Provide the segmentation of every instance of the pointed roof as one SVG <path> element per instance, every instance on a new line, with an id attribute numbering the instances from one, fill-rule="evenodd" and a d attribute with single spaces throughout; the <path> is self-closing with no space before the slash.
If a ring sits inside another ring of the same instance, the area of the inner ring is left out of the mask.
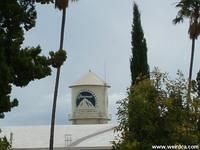
<path id="1" fill-rule="evenodd" d="M 103 86 L 110 87 L 109 85 L 98 76 L 94 73 L 89 70 L 89 72 L 83 76 L 78 80 L 75 82 L 70 86 L 69 86 L 70 88 L 73 87 L 77 86 L 90 85 Z"/>

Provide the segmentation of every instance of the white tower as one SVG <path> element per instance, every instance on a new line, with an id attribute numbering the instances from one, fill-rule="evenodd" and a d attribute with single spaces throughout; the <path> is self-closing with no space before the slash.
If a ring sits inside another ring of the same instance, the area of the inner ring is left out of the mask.
<path id="1" fill-rule="evenodd" d="M 107 123 L 109 119 L 108 114 L 108 98 L 107 89 L 111 87 L 105 83 L 107 82 L 104 81 L 100 78 L 94 73 L 90 71 L 89 72 L 69 87 L 72 89 L 72 113 L 70 119 L 72 122 L 72 124 L 102 124 Z"/>

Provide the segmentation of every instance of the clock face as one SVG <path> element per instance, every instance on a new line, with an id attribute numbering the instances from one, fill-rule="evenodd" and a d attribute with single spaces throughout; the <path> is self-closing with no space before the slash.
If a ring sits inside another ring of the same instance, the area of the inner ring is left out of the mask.
<path id="1" fill-rule="evenodd" d="M 81 91 L 78 95 L 76 101 L 76 107 L 79 109 L 95 109 L 96 105 L 96 97 L 94 93 L 90 91 Z"/>

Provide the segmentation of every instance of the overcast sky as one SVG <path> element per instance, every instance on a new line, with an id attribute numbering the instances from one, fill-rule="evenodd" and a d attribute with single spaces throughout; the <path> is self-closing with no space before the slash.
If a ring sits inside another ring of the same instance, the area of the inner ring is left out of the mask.
<path id="1" fill-rule="evenodd" d="M 109 109 L 115 123 L 116 119 L 116 107 L 115 102 L 120 99 L 126 96 L 126 90 L 130 85 L 130 76 L 129 61 L 131 54 L 131 31 L 133 0 L 80 0 L 76 3 L 70 4 L 67 13 L 64 47 L 67 51 L 68 55 L 68 59 L 62 68 L 59 90 L 59 96 L 57 104 L 56 120 L 57 124 L 66 124 L 69 122 L 67 117 L 71 110 L 71 97 L 69 85 L 78 79 L 90 69 L 108 82 L 111 86 L 109 93 Z M 148 60 L 151 72 L 156 65 L 164 72 L 168 72 L 171 77 L 174 77 L 178 69 L 182 70 L 187 78 L 188 74 L 191 45 L 187 32 L 188 28 L 188 19 L 183 24 L 175 25 L 172 24 L 172 19 L 176 16 L 177 10 L 174 3 L 179 0 L 136 0 L 141 13 L 141 19 L 144 32 L 147 41 L 148 51 Z M 32 82 L 26 88 L 18 88 L 14 87 L 12 93 L 12 98 L 19 98 L 19 107 L 12 109 L 11 113 L 6 113 L 6 118 L 0 121 L 0 125 L 29 125 L 50 124 L 51 113 L 55 78 L 55 69 L 50 77 Z M 39 44 L 42 47 L 44 55 L 48 55 L 48 52 L 52 50 L 56 51 L 59 47 L 59 43 L 61 18 L 61 12 L 54 9 L 54 5 L 37 5 L 38 17 L 36 27 L 27 33 L 23 46 L 35 46 Z M 200 68 L 199 64 L 200 46 L 198 39 L 195 54 L 193 79 Z"/>

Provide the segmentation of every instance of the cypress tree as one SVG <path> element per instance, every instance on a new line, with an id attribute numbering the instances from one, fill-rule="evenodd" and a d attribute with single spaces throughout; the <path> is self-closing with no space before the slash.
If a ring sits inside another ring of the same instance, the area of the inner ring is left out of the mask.
<path id="1" fill-rule="evenodd" d="M 133 16 L 132 33 L 131 31 L 132 37 L 132 42 L 131 40 L 132 48 L 132 57 L 130 61 L 131 78 L 132 78 L 131 82 L 131 86 L 137 87 L 136 86 L 136 81 L 140 81 L 146 78 L 149 78 L 149 68 L 147 60 L 147 49 L 146 40 L 144 37 L 144 35 L 141 23 L 140 14 L 138 7 L 136 3 L 134 3 L 133 8 Z M 143 102 L 140 98 L 139 102 L 133 95 L 137 94 L 136 89 L 132 88 L 131 88 L 129 93 L 128 102 L 128 121 L 129 135 L 128 139 L 132 142 L 135 138 L 133 134 L 134 133 L 136 133 L 135 129 L 141 132 L 141 128 L 140 123 L 141 122 L 136 119 L 139 115 L 139 117 L 145 117 L 140 113 L 144 113 L 143 110 Z M 145 91 L 145 87 L 143 90 Z M 135 111 L 138 110 L 138 112 Z"/>
<path id="2" fill-rule="evenodd" d="M 131 82 L 132 87 L 135 83 L 138 76 L 143 77 L 149 78 L 149 68 L 147 58 L 147 47 L 146 42 L 141 24 L 140 13 L 138 9 L 138 7 L 136 3 L 134 3 L 133 12 L 133 19 L 132 30 L 131 35 L 132 33 L 132 40 L 131 45 L 132 43 L 132 56 L 130 60 L 130 65 L 132 84 Z"/>

